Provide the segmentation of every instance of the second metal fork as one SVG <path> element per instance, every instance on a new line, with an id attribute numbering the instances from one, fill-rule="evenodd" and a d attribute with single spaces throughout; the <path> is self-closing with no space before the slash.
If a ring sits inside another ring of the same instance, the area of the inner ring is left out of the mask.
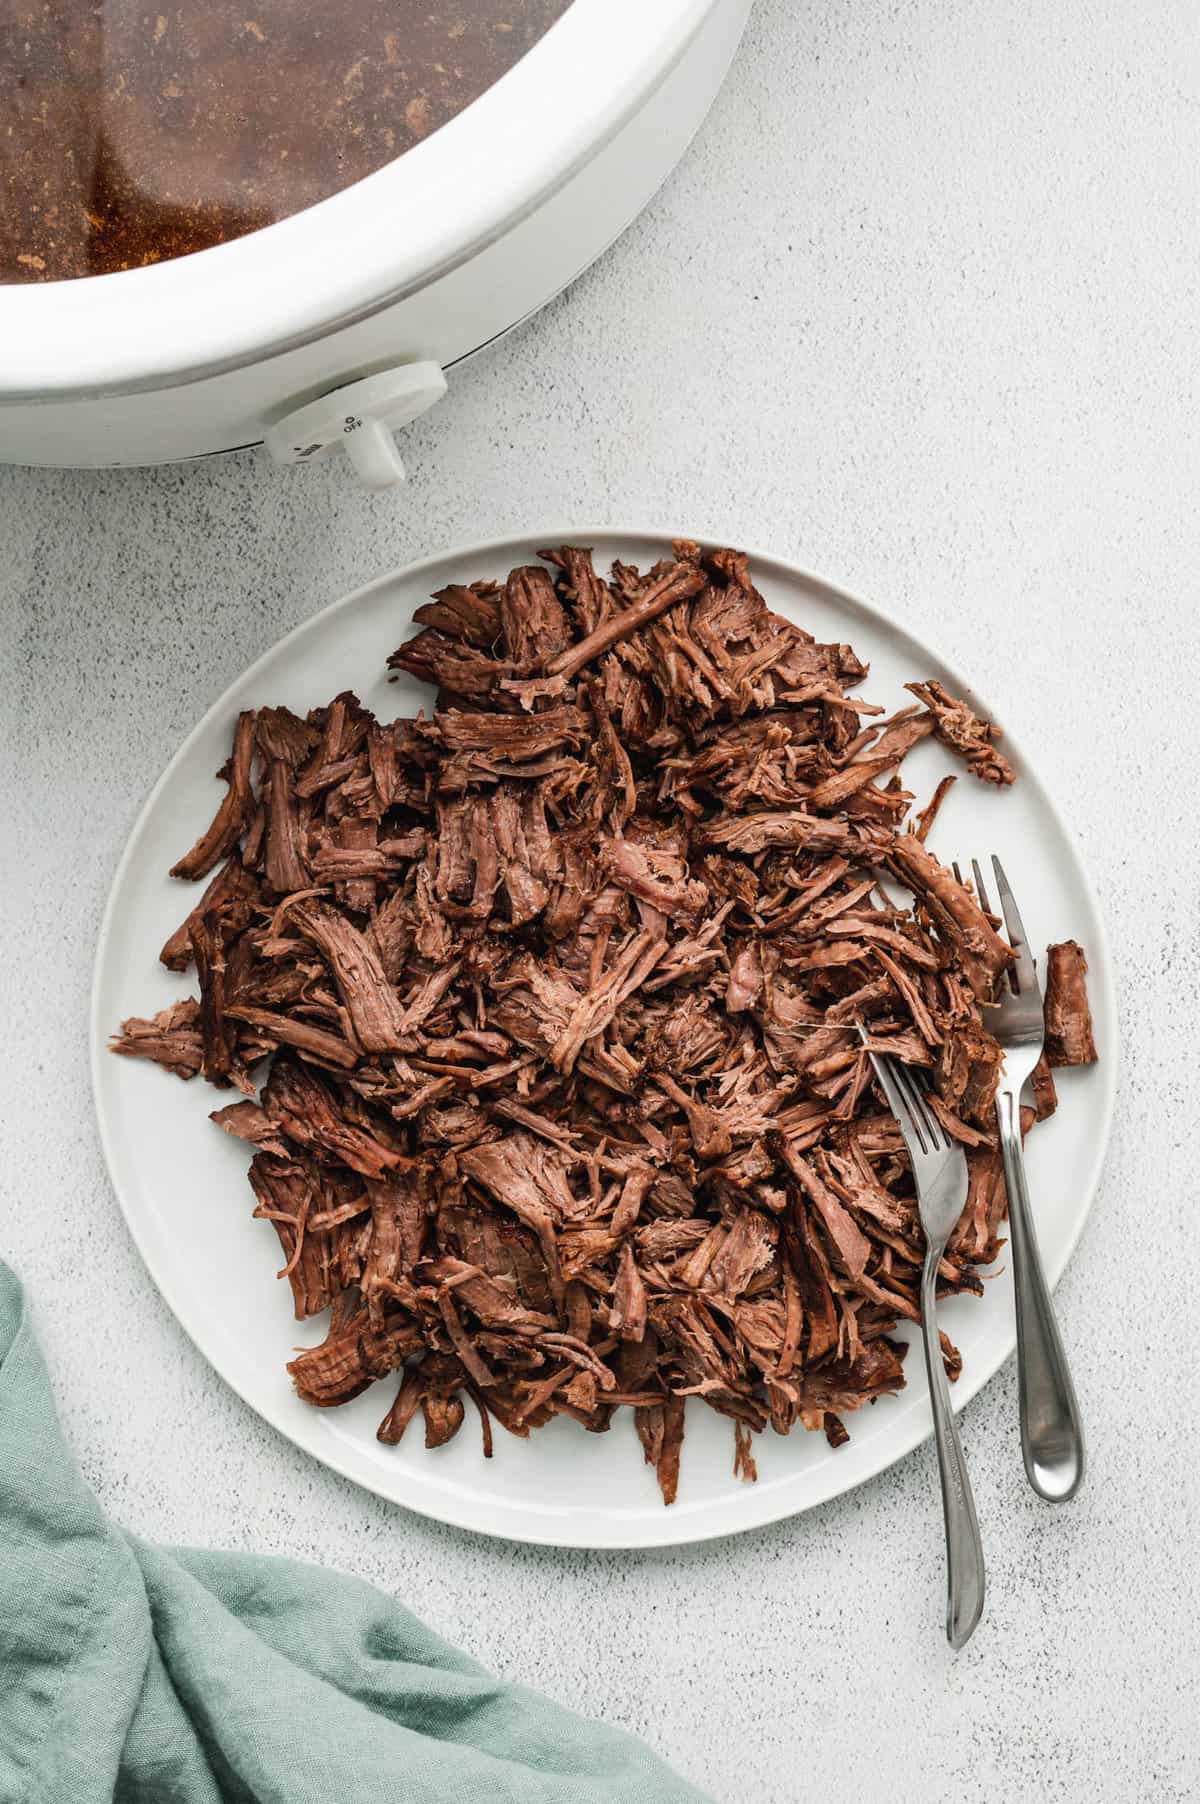
<path id="1" fill-rule="evenodd" d="M 947 1550 L 947 1638 L 956 1649 L 963 1647 L 981 1617 L 985 1593 L 985 1572 L 982 1545 L 972 1490 L 952 1409 L 936 1318 L 936 1280 L 943 1251 L 965 1205 L 969 1178 L 962 1146 L 950 1138 L 925 1101 L 923 1082 L 914 1069 L 902 1066 L 890 1056 L 869 1050 L 872 1066 L 903 1136 L 917 1191 L 920 1220 L 926 1243 L 920 1291 L 921 1327 L 938 1457 Z M 859 1024 L 859 1035 L 868 1043 L 867 1031 Z"/>
<path id="2" fill-rule="evenodd" d="M 991 859 L 1007 937 L 1017 957 L 1008 975 L 1000 979 L 995 1001 L 986 1007 L 985 1021 L 1006 1055 L 995 1102 L 1009 1204 L 1017 1333 L 1020 1430 L 1025 1470 L 1031 1487 L 1047 1501 L 1066 1501 L 1077 1492 L 1084 1472 L 1084 1442 L 1080 1413 L 1039 1252 L 1026 1181 L 1020 1121 L 1020 1094 L 1042 1054 L 1044 1042 L 1043 1000 L 1037 974 L 1017 905 L 999 858 Z M 987 914 L 993 913 L 979 862 L 971 861 L 978 901 Z"/>

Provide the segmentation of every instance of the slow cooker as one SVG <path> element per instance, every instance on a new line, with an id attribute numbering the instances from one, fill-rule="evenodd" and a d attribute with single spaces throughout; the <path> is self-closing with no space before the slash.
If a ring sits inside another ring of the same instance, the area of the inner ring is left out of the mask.
<path id="1" fill-rule="evenodd" d="M 187 459 L 264 442 L 277 460 L 304 463 L 343 446 L 366 482 L 381 487 L 403 476 L 392 433 L 444 393 L 445 373 L 536 310 L 580 273 L 639 212 L 677 161 L 708 109 L 737 46 L 751 0 L 390 0 L 390 15 L 441 30 L 414 65 L 411 34 L 353 6 L 343 10 L 369 33 L 364 47 L 346 39 L 334 8 L 298 44 L 280 25 L 312 12 L 289 1 L 193 0 L 73 9 L 67 0 L 0 0 L 10 66 L 17 66 L 16 130 L 0 137 L 0 461 L 100 467 Z M 23 12 L 63 28 L 48 48 L 21 25 Z M 86 21 L 101 18 L 99 40 L 86 40 Z"/>

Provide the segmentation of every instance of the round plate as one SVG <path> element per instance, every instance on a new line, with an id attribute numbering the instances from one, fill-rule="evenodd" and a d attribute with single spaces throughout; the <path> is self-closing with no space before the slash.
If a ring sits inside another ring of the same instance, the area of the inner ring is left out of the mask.
<path id="1" fill-rule="evenodd" d="M 667 534 L 557 528 L 449 553 L 381 579 L 301 625 L 249 669 L 199 723 L 164 772 L 141 813 L 116 874 L 99 940 L 92 1006 L 93 1078 L 101 1137 L 114 1186 L 134 1238 L 162 1295 L 213 1368 L 267 1421 L 326 1464 L 384 1497 L 461 1527 L 532 1542 L 588 1547 L 660 1546 L 748 1529 L 823 1502 L 871 1477 L 917 1445 L 931 1430 L 922 1361 L 909 1355 L 906 1390 L 846 1418 L 851 1442 L 835 1452 L 818 1433 L 756 1436 L 757 1484 L 732 1477 L 733 1425 L 695 1401 L 689 1407 L 677 1504 L 664 1508 L 626 1410 L 598 1437 L 561 1417 L 523 1441 L 497 1430 L 495 1458 L 484 1461 L 473 1416 L 449 1446 L 427 1452 L 418 1428 L 392 1449 L 373 1437 L 396 1387 L 390 1379 L 338 1410 L 315 1410 L 295 1397 L 284 1367 L 295 1344 L 322 1339 L 323 1326 L 295 1321 L 272 1226 L 252 1218 L 246 1148 L 211 1126 L 207 1115 L 222 1100 L 202 1082 L 182 1083 L 154 1067 L 107 1054 L 106 1039 L 125 1016 L 150 1014 L 192 986 L 157 963 L 158 949 L 200 893 L 165 874 L 208 822 L 220 793 L 212 775 L 225 761 L 238 711 L 269 703 L 306 711 L 348 688 L 384 719 L 430 707 L 432 694 L 414 682 L 387 683 L 386 657 L 410 633 L 413 610 L 446 584 L 501 576 L 548 544 L 589 543 L 604 570 L 616 558 L 646 566 L 669 550 Z M 997 851 L 1007 865 L 1034 945 L 1074 937 L 1087 948 L 1100 1065 L 1061 1074 L 1059 1111 L 1029 1137 L 1029 1172 L 1049 1280 L 1059 1278 L 1080 1234 L 1096 1185 L 1112 1117 L 1116 1059 L 1116 1014 L 1108 949 L 1096 900 L 1066 825 L 1017 745 L 1005 741 L 1019 781 L 1005 792 L 961 776 L 939 817 L 930 843 L 946 858 Z M 863 693 L 891 709 L 909 701 L 902 682 L 931 676 L 969 697 L 968 685 L 945 661 L 878 612 L 775 558 L 751 553 L 752 573 L 770 605 L 825 640 L 847 640 L 872 667 Z M 965 1362 L 955 1395 L 961 1407 L 1014 1349 L 1012 1284 L 1006 1268 L 985 1286 L 985 1296 L 950 1299 L 940 1317 Z M 922 802 L 951 761 L 928 741 L 904 763 L 905 782 Z"/>

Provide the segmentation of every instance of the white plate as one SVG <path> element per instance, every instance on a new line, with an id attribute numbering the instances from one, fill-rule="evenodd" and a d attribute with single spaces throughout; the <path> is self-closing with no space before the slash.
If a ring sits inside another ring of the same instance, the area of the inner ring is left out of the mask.
<path id="1" fill-rule="evenodd" d="M 929 1432 L 926 1382 L 915 1347 L 906 1363 L 908 1388 L 846 1418 L 851 1442 L 835 1452 L 819 1434 L 756 1437 L 757 1485 L 732 1477 L 733 1425 L 696 1402 L 689 1407 L 678 1503 L 665 1509 L 626 1411 L 599 1437 L 562 1418 L 523 1441 L 497 1430 L 495 1458 L 483 1461 L 474 1413 L 447 1448 L 426 1451 L 418 1423 L 397 1449 L 380 1445 L 373 1434 L 396 1388 L 388 1379 L 346 1407 L 322 1412 L 297 1400 L 283 1367 L 294 1345 L 320 1340 L 323 1326 L 295 1321 L 272 1226 L 252 1218 L 246 1150 L 207 1121 L 221 1098 L 199 1080 L 185 1085 L 157 1068 L 107 1054 L 105 1040 L 125 1015 L 152 1013 L 191 986 L 157 964 L 157 950 L 200 892 L 165 875 L 210 818 L 220 792 L 212 777 L 226 758 L 238 710 L 270 703 L 305 711 L 349 687 L 384 719 L 430 705 L 432 693 L 413 682 L 387 683 L 385 657 L 409 634 L 413 610 L 448 582 L 500 576 L 547 544 L 590 543 L 605 570 L 614 557 L 646 565 L 665 552 L 666 534 L 556 529 L 450 553 L 381 579 L 303 624 L 250 668 L 200 722 L 168 766 L 141 813 L 118 869 L 100 935 L 92 1007 L 93 1078 L 101 1136 L 116 1191 L 135 1241 L 168 1304 L 214 1369 L 271 1424 L 329 1466 L 388 1499 L 459 1526 L 525 1541 L 588 1547 L 657 1546 L 745 1530 L 818 1504 L 866 1480 L 916 1446 Z M 1030 1175 L 1043 1254 L 1051 1282 L 1060 1277 L 1079 1235 L 1095 1190 L 1112 1116 L 1116 1059 L 1116 1016 L 1109 956 L 1099 910 L 1073 841 L 1041 783 L 1009 739 L 1019 782 L 1001 793 L 962 774 L 938 820 L 931 843 L 946 856 L 997 850 L 1004 858 L 1035 944 L 1074 936 L 1087 947 L 1100 1065 L 1061 1074 L 1059 1112 L 1030 1138 Z M 961 695 L 968 686 L 944 661 L 878 612 L 777 560 L 753 553 L 752 570 L 769 604 L 826 640 L 848 640 L 872 667 L 862 692 L 888 707 L 904 704 L 903 681 L 933 676 Z M 1011 1288 L 1006 1270 L 987 1285 L 984 1299 L 953 1298 L 942 1322 L 963 1353 L 960 1407 L 1015 1348 Z M 950 761 L 929 741 L 904 764 L 905 785 L 925 798 Z"/>

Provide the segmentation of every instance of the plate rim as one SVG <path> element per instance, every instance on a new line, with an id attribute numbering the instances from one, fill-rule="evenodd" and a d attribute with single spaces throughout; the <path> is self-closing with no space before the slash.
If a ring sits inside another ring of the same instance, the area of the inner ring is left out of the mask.
<path id="1" fill-rule="evenodd" d="M 718 1498 L 697 1506 L 697 1521 L 688 1507 L 662 1507 L 660 1516 L 616 1517 L 611 1535 L 563 1536 L 571 1518 L 536 1518 L 518 1528 L 478 1522 L 455 1489 L 447 1488 L 437 1498 L 401 1496 L 406 1473 L 398 1464 L 392 1488 L 353 1467 L 335 1442 L 329 1446 L 276 1420 L 202 1343 L 184 1288 L 157 1265 L 127 1203 L 118 1171 L 102 1076 L 111 1028 L 102 1017 L 101 986 L 119 899 L 148 818 L 170 780 L 209 726 L 229 710 L 234 693 L 261 673 L 281 652 L 386 589 L 412 583 L 437 566 L 528 553 L 528 547 L 644 540 L 668 546 L 691 535 L 659 526 L 559 526 L 511 532 L 468 544 L 456 544 L 391 569 L 321 607 L 275 640 L 230 681 L 188 731 L 141 802 L 114 869 L 95 942 L 89 998 L 89 1062 L 93 1107 L 107 1175 L 128 1233 L 157 1292 L 206 1365 L 275 1433 L 343 1478 L 388 1503 L 449 1526 L 498 1540 L 587 1551 L 635 1551 L 693 1544 L 739 1534 L 803 1514 L 873 1481 L 931 1438 L 932 1422 L 919 1417 L 897 1423 L 897 1435 L 870 1469 L 839 1481 L 836 1462 L 824 1482 L 809 1483 L 810 1495 L 792 1496 L 800 1477 L 761 1487 L 745 1486 L 738 1521 L 724 1520 L 728 1501 Z M 1071 852 L 1074 871 L 1099 931 L 1090 948 L 1089 974 L 1097 976 L 1109 1033 L 1099 1070 L 1102 1084 L 1090 1159 L 1078 1185 L 1083 1201 L 1048 1283 L 1055 1289 L 1073 1257 L 1094 1205 L 1113 1127 L 1120 1062 L 1120 1026 L 1112 955 L 1104 910 L 1074 830 L 1019 738 L 1005 730 L 1005 738 Z M 991 719 L 998 714 L 934 640 L 911 631 L 905 619 L 780 555 L 710 530 L 694 536 L 701 545 L 731 544 L 746 553 L 752 567 L 823 595 L 885 636 L 898 630 L 946 669 L 961 695 Z M 956 1385 L 955 1414 L 961 1414 L 1015 1352 L 1015 1325 L 998 1350 L 978 1357 Z"/>

